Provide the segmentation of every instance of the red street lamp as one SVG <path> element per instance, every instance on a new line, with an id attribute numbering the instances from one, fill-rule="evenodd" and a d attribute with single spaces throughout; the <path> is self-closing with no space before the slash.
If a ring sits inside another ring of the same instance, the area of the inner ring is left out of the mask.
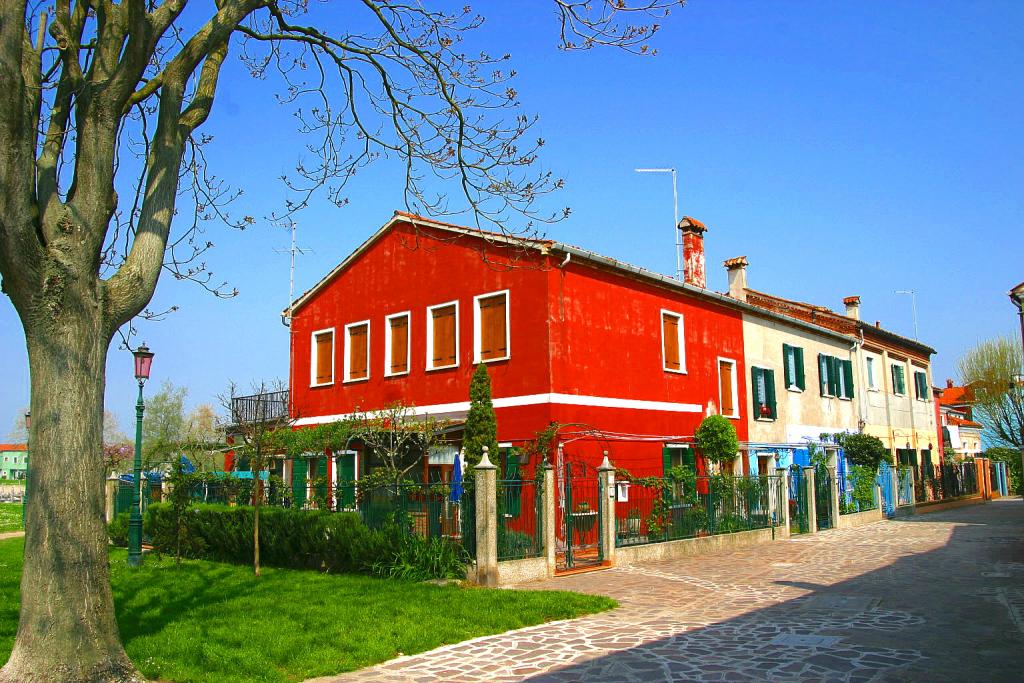
<path id="1" fill-rule="evenodd" d="M 141 454 L 142 428 L 144 412 L 143 387 L 150 375 L 152 360 L 154 355 L 143 342 L 133 353 L 134 359 L 134 372 L 139 388 L 136 410 L 137 414 L 134 464 L 133 497 L 129 521 L 129 535 L 128 564 L 133 567 L 140 566 L 142 562 L 142 516 L 141 512 L 142 500 Z"/>

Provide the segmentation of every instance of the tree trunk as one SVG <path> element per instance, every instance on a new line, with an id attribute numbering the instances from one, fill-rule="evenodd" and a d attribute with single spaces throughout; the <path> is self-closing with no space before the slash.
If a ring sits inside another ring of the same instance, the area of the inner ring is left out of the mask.
<path id="1" fill-rule="evenodd" d="M 260 577 L 260 551 L 259 532 L 260 510 L 262 499 L 262 483 L 259 476 L 261 470 L 257 470 L 254 474 L 256 479 L 256 495 L 253 502 L 254 510 L 254 570 L 255 576 Z"/>
<path id="2" fill-rule="evenodd" d="M 0 681 L 38 682 L 142 681 L 121 645 L 114 611 L 108 563 L 108 547 L 100 483 L 104 476 L 102 434 L 105 362 L 111 336 L 103 330 L 100 297 L 77 289 L 72 277 L 56 296 L 36 295 L 32 314 L 24 319 L 31 374 L 31 459 L 27 495 L 25 550 L 21 586 L 20 622 L 11 658 L 0 672 Z"/>

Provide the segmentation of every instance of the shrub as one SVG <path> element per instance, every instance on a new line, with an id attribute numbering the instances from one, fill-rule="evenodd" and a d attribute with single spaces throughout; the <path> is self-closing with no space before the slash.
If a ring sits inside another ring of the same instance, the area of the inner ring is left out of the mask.
<path id="1" fill-rule="evenodd" d="M 735 429 L 728 419 L 720 415 L 711 415 L 704 418 L 695 433 L 695 442 L 704 458 L 715 463 L 719 463 L 733 460 L 738 453 L 739 445 Z"/>
<path id="2" fill-rule="evenodd" d="M 122 512 L 117 514 L 111 522 L 107 526 L 108 537 L 113 545 L 120 547 L 127 547 L 128 541 L 129 512 Z"/>
<path id="3" fill-rule="evenodd" d="M 877 472 L 881 463 L 889 459 L 890 453 L 881 440 L 876 437 L 861 433 L 852 433 L 835 435 L 835 440 L 843 449 L 846 458 L 853 464 L 869 468 L 872 473 Z"/>
<path id="4" fill-rule="evenodd" d="M 263 507 L 260 514 L 260 543 L 261 563 L 267 566 L 325 571 L 372 574 L 402 578 L 450 578 L 464 575 L 469 558 L 460 545 L 437 539 L 423 539 L 409 533 L 408 525 L 390 516 L 379 528 L 369 529 L 356 513 L 332 513 L 326 511 Z M 191 541 L 181 550 L 185 556 L 237 564 L 251 564 L 253 547 L 253 516 L 251 507 L 202 504 L 191 507 L 185 514 L 186 537 Z M 168 504 L 153 504 L 148 508 L 145 523 L 156 550 L 173 553 L 177 530 L 173 509 Z"/>

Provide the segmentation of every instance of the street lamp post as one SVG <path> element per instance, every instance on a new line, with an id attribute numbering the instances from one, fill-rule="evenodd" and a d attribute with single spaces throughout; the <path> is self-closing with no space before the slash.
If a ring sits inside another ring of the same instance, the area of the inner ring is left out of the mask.
<path id="1" fill-rule="evenodd" d="M 26 510 L 28 498 L 29 472 L 31 435 L 30 436 L 31 414 L 31 410 L 25 412 L 24 416 L 24 420 L 26 432 L 26 445 L 24 489 L 22 501 L 22 526 L 25 527 L 26 514 Z"/>
<path id="2" fill-rule="evenodd" d="M 144 411 L 143 388 L 146 381 L 149 378 L 153 355 L 143 342 L 133 353 L 135 370 L 135 377 L 138 383 L 139 390 L 136 408 L 136 429 L 134 465 L 133 495 L 129 521 L 128 565 L 134 567 L 140 566 L 142 562 L 142 516 L 141 512 L 142 502 L 142 493 L 141 472 L 142 468 L 141 455 L 142 429 Z"/>
<path id="3" fill-rule="evenodd" d="M 1008 294 L 1012 302 L 1017 308 L 1020 321 L 1022 340 L 1022 353 L 1024 353 L 1024 281 L 1012 289 Z M 1021 424 L 1021 476 L 1024 480 L 1024 424 Z M 1018 486 L 1024 494 L 1024 482 L 1018 482 Z"/>

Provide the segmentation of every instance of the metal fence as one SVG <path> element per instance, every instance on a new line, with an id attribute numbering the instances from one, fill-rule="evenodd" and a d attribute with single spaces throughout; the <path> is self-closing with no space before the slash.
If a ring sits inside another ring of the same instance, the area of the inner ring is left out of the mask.
<path id="1" fill-rule="evenodd" d="M 867 468 L 848 467 L 838 481 L 839 489 L 839 504 L 840 514 L 850 514 L 878 509 L 879 505 L 878 492 L 878 474 L 871 471 Z"/>
<path id="2" fill-rule="evenodd" d="M 923 478 L 919 485 L 923 492 L 923 500 L 940 501 L 978 494 L 977 468 L 973 461 L 964 463 L 945 463 L 940 466 L 926 466 Z"/>
<path id="3" fill-rule="evenodd" d="M 540 557 L 543 553 L 543 483 L 532 480 L 498 480 L 496 484 L 497 492 L 497 557 L 498 561 Z"/>
<path id="4" fill-rule="evenodd" d="M 114 510 L 115 515 L 124 512 L 131 512 L 135 487 L 134 482 L 121 479 L 118 483 L 115 495 Z M 161 482 L 152 482 L 147 478 L 143 477 L 141 494 L 142 514 L 146 511 L 150 503 L 159 501 L 161 497 Z"/>
<path id="5" fill-rule="evenodd" d="M 618 487 L 615 515 L 616 546 L 621 547 L 772 527 L 781 523 L 783 507 L 786 503 L 781 476 L 774 475 L 755 477 L 736 477 L 716 475 L 679 480 L 668 478 L 647 478 L 621 483 Z"/>

